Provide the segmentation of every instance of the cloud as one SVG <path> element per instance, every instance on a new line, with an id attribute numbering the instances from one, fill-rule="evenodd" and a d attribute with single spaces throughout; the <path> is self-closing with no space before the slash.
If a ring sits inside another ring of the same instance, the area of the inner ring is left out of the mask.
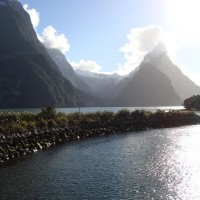
<path id="1" fill-rule="evenodd" d="M 70 62 L 70 63 L 74 69 L 77 69 L 85 71 L 89 71 L 99 73 L 102 68 L 102 67 L 95 62 L 96 61 L 88 60 L 86 61 L 82 59 L 78 62 L 72 62 L 74 61 Z"/>
<path id="2" fill-rule="evenodd" d="M 120 48 L 120 52 L 122 52 L 125 60 L 124 63 L 120 63 L 116 64 L 118 68 L 117 70 L 113 71 L 113 73 L 117 73 L 123 75 L 127 74 L 135 69 L 139 65 L 146 54 L 150 51 L 154 49 L 157 45 L 161 43 L 165 45 L 168 54 L 172 60 L 175 60 L 175 53 L 177 49 L 174 37 L 172 33 L 166 31 L 159 26 L 155 26 L 150 26 L 138 28 L 133 28 L 127 36 L 128 41 L 125 45 Z M 68 40 L 64 34 L 58 34 L 55 28 L 50 25 L 43 30 L 42 34 L 36 33 L 39 40 L 48 48 L 55 48 L 61 50 L 64 54 L 69 51 L 70 47 Z M 78 62 L 71 62 L 72 66 L 76 69 L 86 70 L 99 73 L 102 69 L 102 66 L 98 65 L 95 61 L 89 60 L 85 61 L 83 59 Z M 28 3 L 22 7 L 29 13 L 33 26 L 35 29 L 38 27 L 40 20 L 39 12 L 34 9 L 29 9 Z"/>
<path id="3" fill-rule="evenodd" d="M 54 48 L 58 49 L 62 51 L 62 53 L 66 53 L 68 50 L 69 52 L 70 46 L 68 42 L 68 39 L 66 38 L 64 34 L 57 34 L 57 32 L 55 28 L 51 26 L 47 26 L 49 27 L 46 27 L 43 31 L 41 36 L 38 36 L 38 37 L 43 44 L 48 48 Z"/>
<path id="4" fill-rule="evenodd" d="M 41 35 L 40 34 L 36 32 L 38 39 L 48 48 L 56 48 L 62 51 L 62 53 L 67 53 L 65 52 L 69 51 L 70 47 L 68 40 L 65 36 L 64 34 L 58 34 L 55 28 L 51 26 L 45 27 Z M 23 7 L 26 11 L 27 11 L 30 16 L 32 24 L 35 30 L 38 27 L 40 20 L 39 12 L 34 9 L 29 9 L 28 6 L 29 8 L 28 4 L 23 5 Z"/>
<path id="5" fill-rule="evenodd" d="M 174 57 L 176 48 L 173 36 L 171 33 L 166 31 L 159 26 L 148 26 L 146 27 L 140 28 L 136 28 L 132 29 L 128 35 L 127 34 L 128 41 L 124 46 L 120 48 L 120 50 L 124 55 L 125 60 L 124 64 L 119 64 L 118 68 L 117 73 L 122 74 L 126 74 L 130 72 L 136 68 L 140 63 L 146 54 L 157 46 L 162 43 L 165 47 L 166 51 L 169 55 Z"/>
<path id="6" fill-rule="evenodd" d="M 121 75 L 125 75 L 129 73 L 139 66 L 145 55 L 156 47 L 156 52 L 154 49 L 155 54 L 159 54 L 159 50 L 161 52 L 166 52 L 172 59 L 172 61 L 175 56 L 175 53 L 177 49 L 174 37 L 170 32 L 166 31 L 159 26 L 146 26 L 148 27 L 136 28 L 132 29 L 128 35 L 127 34 L 128 41 L 125 45 L 120 48 L 120 52 L 122 52 L 125 60 L 124 63 L 118 63 L 117 66 L 117 70 L 110 72 L 108 72 L 108 74 L 113 73 L 117 73 Z M 71 64 L 75 70 L 76 69 L 86 70 L 98 73 L 102 70 L 102 67 L 98 65 L 95 61 L 90 61 L 81 60 L 78 62 L 71 62 Z"/>
<path id="7" fill-rule="evenodd" d="M 28 8 L 28 4 L 24 4 L 26 5 L 23 5 L 23 8 L 27 11 L 30 16 L 31 20 L 32 23 L 34 28 L 36 29 L 38 27 L 40 19 L 39 16 L 40 15 L 39 12 L 38 12 L 34 9 L 30 9 Z"/>

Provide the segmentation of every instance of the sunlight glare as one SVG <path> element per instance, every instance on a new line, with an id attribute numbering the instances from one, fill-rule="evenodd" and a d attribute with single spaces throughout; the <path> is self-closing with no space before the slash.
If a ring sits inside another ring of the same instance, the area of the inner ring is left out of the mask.
<path id="1" fill-rule="evenodd" d="M 200 1 L 198 0 L 168 0 L 168 12 L 169 17 L 172 22 L 173 28 L 178 37 L 183 37 L 181 38 L 192 40 L 197 39 L 199 38 L 200 30 L 199 22 L 200 16 L 200 11 L 199 13 L 200 7 Z"/>

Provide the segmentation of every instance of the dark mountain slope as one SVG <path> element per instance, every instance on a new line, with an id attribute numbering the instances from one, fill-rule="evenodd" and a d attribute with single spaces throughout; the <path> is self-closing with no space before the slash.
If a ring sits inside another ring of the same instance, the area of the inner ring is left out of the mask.
<path id="1" fill-rule="evenodd" d="M 127 84 L 120 93 L 115 102 L 114 101 L 115 106 L 165 106 L 180 105 L 181 101 L 179 97 L 172 86 L 170 81 L 168 77 L 153 66 L 149 67 L 145 66 L 141 66 L 134 76 Z"/>
<path id="2" fill-rule="evenodd" d="M 174 65 L 168 56 L 165 52 L 159 52 L 159 47 L 156 47 L 154 50 L 146 55 L 143 61 L 143 63 L 146 63 L 155 67 L 168 76 L 168 77 L 171 81 L 174 88 L 176 92 L 180 97 L 182 101 L 190 96 L 200 94 L 200 87 L 198 86 L 191 80 L 185 75 L 182 72 L 179 68 L 178 66 Z"/>
<path id="3" fill-rule="evenodd" d="M 125 86 L 122 90 L 120 94 L 115 102 L 116 105 L 125 106 L 166 106 L 181 105 L 184 99 L 188 97 L 196 94 L 200 94 L 200 88 L 192 81 L 188 77 L 184 75 L 180 69 L 175 65 L 172 62 L 168 56 L 165 47 L 161 44 L 156 46 L 153 50 L 146 55 L 141 63 L 138 68 L 134 72 L 131 79 Z"/>
<path id="4" fill-rule="evenodd" d="M 14 0 L 0 0 L 6 5 L 0 4 L 0 22 L 1 26 L 0 33 L 0 103 L 0 108 L 19 107 L 38 107 L 50 105 L 54 105 L 58 107 L 70 106 L 85 105 L 77 93 L 76 90 L 68 80 L 63 77 L 57 66 L 50 57 L 44 47 L 38 40 L 31 23 L 29 15 L 24 10 L 20 3 Z"/>
<path id="5" fill-rule="evenodd" d="M 38 54 L 26 54 L 22 53 L 11 57 L 10 55 L 8 59 L 0 59 L 0 103 L 1 107 L 5 108 L 14 107 L 12 108 L 23 107 L 41 107 L 49 105 L 64 106 L 68 106 L 83 105 L 79 99 L 78 95 L 77 95 L 75 90 L 67 80 L 63 78 L 58 81 L 54 80 L 59 77 L 52 79 L 50 75 L 43 70 L 41 66 L 48 66 L 48 62 L 42 55 Z"/>
<path id="6" fill-rule="evenodd" d="M 69 80 L 72 84 L 75 87 L 79 89 L 88 94 L 91 94 L 91 91 L 88 85 L 78 77 L 78 76 L 74 71 L 72 67 L 66 59 L 65 56 L 60 50 L 56 49 L 50 49 L 48 48 L 47 50 L 49 54 L 53 60 L 57 65 L 63 76 Z"/>

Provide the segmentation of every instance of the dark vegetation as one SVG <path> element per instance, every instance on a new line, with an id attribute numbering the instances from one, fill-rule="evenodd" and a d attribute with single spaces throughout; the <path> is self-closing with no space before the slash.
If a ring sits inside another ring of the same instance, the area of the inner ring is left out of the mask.
<path id="1" fill-rule="evenodd" d="M 192 109 L 196 110 L 200 110 L 200 95 L 194 95 L 184 100 L 184 104 L 183 102 L 185 108 L 189 110 L 193 110 Z"/>
<path id="2" fill-rule="evenodd" d="M 74 107 L 87 105 L 85 100 L 84 102 L 84 97 L 82 97 L 78 90 L 65 78 L 63 76 L 60 71 L 47 52 L 45 48 L 39 41 L 31 23 L 30 17 L 18 1 L 11 1 L 5 0 L 6 6 L 0 6 L 0 22 L 1 26 L 0 31 L 0 102 L 0 108 L 39 108 L 48 105 L 53 105 L 57 107 Z"/>
<path id="3" fill-rule="evenodd" d="M 121 110 L 116 113 L 104 111 L 104 112 L 89 113 L 85 114 L 77 112 L 69 114 L 57 113 L 54 108 L 50 107 L 44 108 L 37 114 L 25 112 L 24 113 L 4 112 L 0 112 L 0 161 L 2 162 L 24 155 L 33 153 L 40 149 L 48 147 L 59 143 L 63 143 L 68 141 L 114 133 L 122 133 L 130 131 L 147 130 L 145 129 L 155 128 L 174 127 L 179 126 L 196 124 L 200 123 L 200 117 L 193 112 L 187 111 L 175 111 L 171 110 L 167 112 L 159 110 L 154 113 L 148 112 L 144 110 L 138 110 L 131 112 L 125 109 Z"/>

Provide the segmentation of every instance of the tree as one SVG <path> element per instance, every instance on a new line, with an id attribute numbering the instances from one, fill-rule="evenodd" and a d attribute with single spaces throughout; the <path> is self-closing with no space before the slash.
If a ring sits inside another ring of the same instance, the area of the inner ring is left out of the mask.
<path id="1" fill-rule="evenodd" d="M 189 110 L 193 109 L 200 110 L 200 95 L 193 95 L 193 96 L 188 98 L 184 100 L 183 104 L 185 108 Z"/>

